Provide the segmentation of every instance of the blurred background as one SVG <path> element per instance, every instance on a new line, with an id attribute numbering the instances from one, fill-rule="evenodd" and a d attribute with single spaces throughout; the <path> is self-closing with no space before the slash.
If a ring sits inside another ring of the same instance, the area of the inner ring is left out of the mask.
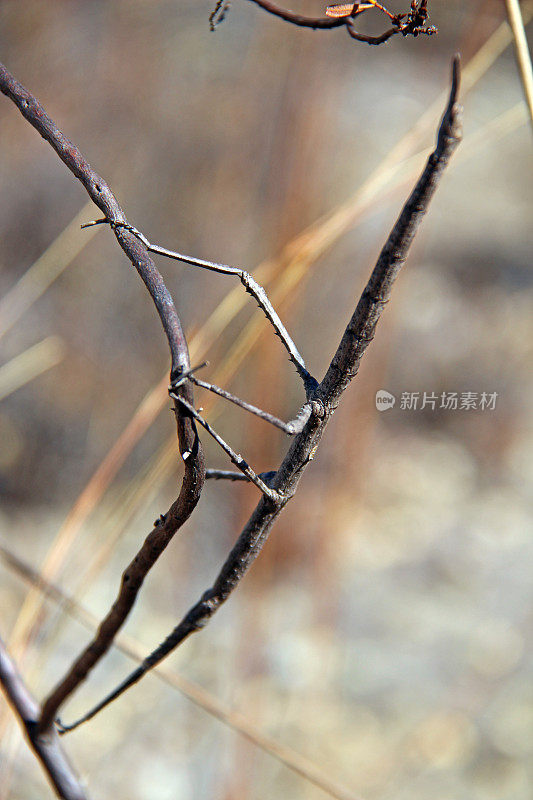
<path id="1" fill-rule="evenodd" d="M 531 136 L 502 0 L 430 0 L 431 20 L 440 36 L 402 39 L 374 48 L 352 41 L 343 30 L 316 32 L 289 27 L 246 0 L 234 0 L 224 25 L 209 32 L 210 0 L 6 0 L 0 3 L 1 59 L 112 186 L 127 215 L 152 241 L 190 254 L 246 267 L 265 285 L 314 375 L 321 379 L 382 245 L 432 145 L 448 88 L 451 56 L 462 52 L 465 137 L 436 195 L 372 344 L 291 504 L 286 508 L 259 560 L 215 619 L 166 661 L 160 678 L 153 674 L 65 742 L 94 798 L 237 800 L 348 798 L 370 800 L 525 800 L 531 797 L 533 757 L 531 455 L 532 227 Z M 78 227 L 100 214 L 56 156 L 5 97 L 0 104 L 0 346 L 1 630 L 36 696 L 43 697 L 87 642 L 92 618 L 31 587 L 31 575 L 9 559 L 12 553 L 99 619 L 112 602 L 123 570 L 158 517 L 175 498 L 182 474 L 166 390 L 169 362 L 166 343 L 150 299 L 107 229 Z M 249 297 L 232 280 L 159 259 L 189 338 L 192 362 L 210 361 L 201 375 L 288 420 L 303 402 L 302 388 L 280 344 Z M 209 483 L 194 515 L 151 572 L 125 631 L 130 647 L 142 656 L 154 648 L 210 583 L 258 499 L 255 487 Z M 288 446 L 286 436 L 202 392 L 197 399 L 211 422 L 258 471 L 277 468 Z M 21 800 L 52 795 L 3 700 L 0 706 L 0 797 Z M 66 722 L 87 710 L 131 670 L 135 662 L 115 649 L 61 713 Z M 478 408 L 441 408 L 441 394 L 475 393 Z M 203 436 L 210 467 L 230 468 L 222 452 Z M 293 0 L 292 9 L 319 16 L 325 7 L 317 0 Z M 379 32 L 388 26 L 374 11 L 361 19 L 361 30 Z M 382 388 L 396 396 L 394 408 L 377 412 L 374 395 Z M 418 393 L 418 408 L 405 409 L 400 398 Z M 481 393 L 496 394 L 494 407 L 481 408 Z M 390 2 L 394 11 L 407 10 L 408 2 Z M 424 392 L 438 399 L 422 408 Z M 533 2 L 522 7 L 529 21 Z"/>

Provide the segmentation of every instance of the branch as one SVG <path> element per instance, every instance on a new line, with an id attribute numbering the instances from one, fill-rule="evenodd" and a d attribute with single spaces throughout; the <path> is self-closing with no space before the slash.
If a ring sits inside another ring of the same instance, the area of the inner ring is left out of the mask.
<path id="1" fill-rule="evenodd" d="M 110 647 L 115 636 L 124 623 L 132 608 L 145 576 L 178 530 L 190 516 L 199 499 L 205 479 L 205 461 L 193 418 L 177 399 L 175 405 L 180 452 L 190 454 L 185 463 L 185 471 L 179 495 L 163 519 L 147 537 L 138 554 L 124 572 L 118 597 L 102 623 L 95 638 L 82 653 L 43 705 L 42 717 L 39 724 L 40 731 L 46 731 L 53 721 L 60 705 L 75 690 Z M 111 223 L 118 242 L 145 284 L 158 311 L 169 345 L 171 356 L 171 380 L 175 380 L 190 369 L 188 347 L 173 300 L 144 244 L 127 229 L 128 224 L 120 205 L 104 180 L 95 172 L 75 145 L 69 141 L 46 114 L 39 102 L 0 63 L 0 90 L 13 101 L 25 118 L 53 148 L 75 177 L 79 179 L 93 201 Z M 192 405 L 194 401 L 191 382 L 187 381 L 177 389 L 179 398 Z"/>
<path id="2" fill-rule="evenodd" d="M 290 23 L 300 27 L 307 27 L 313 29 L 331 29 L 341 27 L 345 24 L 345 20 L 341 18 L 326 17 L 318 18 L 307 17 L 282 8 L 267 0 L 249 0 L 269 13 Z"/>
<path id="3" fill-rule="evenodd" d="M 327 373 L 320 386 L 316 396 L 333 411 L 342 393 L 357 373 L 361 359 L 369 343 L 373 339 L 376 327 L 384 307 L 389 299 L 394 281 L 405 261 L 412 242 L 445 169 L 462 136 L 460 107 L 456 104 L 460 78 L 460 60 L 456 55 L 452 69 L 452 83 L 449 100 L 438 133 L 436 149 L 429 157 L 425 168 L 391 232 L 334 356 Z"/>
<path id="4" fill-rule="evenodd" d="M 338 800 L 357 800 L 352 791 L 324 773 L 317 766 L 295 751 L 263 733 L 249 723 L 247 718 L 235 711 L 231 710 L 213 695 L 196 684 L 163 667 L 159 667 L 153 672 L 157 677 L 173 689 L 177 689 L 184 697 L 214 718 L 248 740 L 265 753 L 293 772 L 321 789 L 327 794 Z M 66 594 L 55 584 L 49 582 L 29 564 L 0 544 L 0 561 L 23 581 L 41 593 L 86 628 L 93 631 L 97 624 L 96 618 L 72 596 Z M 139 655 L 142 646 L 135 640 L 122 633 L 115 641 L 113 646 L 129 659 L 138 663 L 143 659 Z"/>
<path id="5" fill-rule="evenodd" d="M 13 101 L 25 118 L 52 147 L 60 158 L 77 179 L 81 181 L 92 200 L 108 219 L 116 225 L 127 224 L 124 214 L 111 190 L 104 180 L 95 172 L 76 146 L 68 140 L 47 115 L 40 103 L 10 74 L 3 64 L 0 64 L 0 90 Z M 125 228 L 115 227 L 115 235 L 120 245 L 144 282 L 155 304 L 168 340 L 171 352 L 173 372 L 189 368 L 187 345 L 172 298 L 153 262 L 142 243 Z"/>
<path id="6" fill-rule="evenodd" d="M 58 796 L 64 800 L 87 800 L 87 795 L 65 754 L 56 731 L 51 729 L 41 736 L 38 732 L 38 722 L 41 710 L 38 704 L 28 691 L 14 663 L 10 657 L 1 638 L 0 641 L 0 683 L 9 702 L 22 727 L 30 746 L 40 761 L 48 777 Z"/>
<path id="7" fill-rule="evenodd" d="M 341 27 L 345 27 L 350 36 L 355 39 L 371 45 L 379 45 L 387 41 L 392 37 L 398 34 L 405 36 L 411 35 L 416 37 L 422 34 L 431 35 L 437 33 L 437 29 L 426 24 L 429 15 L 427 9 L 427 0 L 411 0 L 410 10 L 403 14 L 393 14 L 376 0 L 329 6 L 326 11 L 327 16 L 318 18 L 304 16 L 278 6 L 269 0 L 249 0 L 269 13 L 283 20 L 299 27 L 304 27 L 316 30 L 329 30 Z M 355 29 L 354 22 L 355 18 L 373 8 L 383 13 L 392 21 L 393 27 L 378 36 L 372 36 L 358 33 Z M 215 9 L 209 18 L 212 30 L 222 21 L 229 6 L 229 2 L 218 0 Z"/>
<path id="8" fill-rule="evenodd" d="M 269 486 L 280 498 L 277 504 L 263 496 L 227 558 L 213 585 L 190 610 L 158 648 L 111 693 L 74 724 L 61 726 L 61 732 L 69 731 L 93 717 L 135 683 L 193 633 L 204 627 L 237 586 L 260 552 L 278 515 L 296 491 L 298 483 L 306 467 L 313 458 L 329 419 L 337 407 L 341 395 L 356 374 L 362 357 L 374 334 L 377 324 L 390 295 L 393 284 L 405 260 L 414 236 L 435 192 L 443 172 L 461 139 L 461 109 L 457 102 L 460 73 L 460 62 L 457 56 L 453 61 L 452 80 L 449 101 L 439 128 L 436 147 L 414 189 L 406 203 L 385 245 L 324 378 L 310 403 L 311 415 L 303 430 L 294 440 L 279 470 L 269 482 Z"/>

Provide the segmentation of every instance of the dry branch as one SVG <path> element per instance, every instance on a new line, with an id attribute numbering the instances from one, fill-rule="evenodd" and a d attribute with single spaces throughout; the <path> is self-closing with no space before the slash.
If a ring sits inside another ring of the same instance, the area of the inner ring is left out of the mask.
<path id="1" fill-rule="evenodd" d="M 87 795 L 65 754 L 56 731 L 52 728 L 40 735 L 38 731 L 38 723 L 41 713 L 41 709 L 26 687 L 2 640 L 0 638 L 0 683 L 10 704 L 22 727 L 29 743 L 43 767 L 58 796 L 64 800 L 87 800 Z"/>
<path id="2" fill-rule="evenodd" d="M 41 731 L 46 731 L 51 725 L 62 702 L 75 690 L 110 647 L 114 637 L 127 618 L 146 575 L 176 532 L 190 516 L 198 501 L 205 481 L 205 464 L 202 449 L 193 418 L 179 401 L 175 405 L 180 453 L 189 453 L 185 463 L 185 471 L 179 496 L 162 520 L 149 534 L 137 555 L 123 573 L 121 585 L 117 599 L 100 626 L 95 638 L 82 653 L 43 705 L 42 716 L 39 725 Z M 127 229 L 127 220 L 117 200 L 105 182 L 92 168 L 75 145 L 69 141 L 46 114 L 39 102 L 0 63 L 0 90 L 13 101 L 23 115 L 51 146 L 69 169 L 82 183 L 93 201 L 112 224 L 118 242 L 144 282 L 156 307 L 168 341 L 171 354 L 171 380 L 176 380 L 190 368 L 188 347 L 173 300 L 144 244 Z M 191 383 L 187 381 L 178 388 L 179 398 L 192 405 L 194 401 Z"/>
<path id="3" fill-rule="evenodd" d="M 299 14 L 278 6 L 270 0 L 249 0 L 267 12 L 291 24 L 316 30 L 330 30 L 336 28 L 345 27 L 352 38 L 370 45 L 381 45 L 397 34 L 405 36 L 433 35 L 437 32 L 437 28 L 426 25 L 429 14 L 427 10 L 427 0 L 412 0 L 409 11 L 402 14 L 394 14 L 389 11 L 376 0 L 368 0 L 364 3 L 354 3 L 350 12 L 340 16 L 310 17 Z M 385 14 L 392 22 L 392 28 L 377 36 L 366 35 L 357 32 L 354 26 L 355 18 L 371 8 L 374 8 Z M 209 18 L 212 30 L 224 19 L 229 6 L 228 0 L 218 0 L 214 10 Z"/>
<path id="4" fill-rule="evenodd" d="M 263 496 L 229 555 L 213 585 L 190 610 L 159 647 L 111 693 L 73 725 L 61 726 L 63 732 L 71 730 L 91 718 L 139 680 L 190 635 L 204 627 L 237 586 L 261 550 L 278 515 L 294 494 L 304 470 L 313 458 L 329 419 L 336 409 L 341 395 L 358 371 L 361 359 L 375 332 L 376 327 L 421 221 L 426 213 L 444 170 L 461 139 L 461 109 L 457 102 L 460 73 L 460 62 L 457 56 L 453 63 L 450 95 L 438 132 L 436 147 L 390 234 L 364 291 L 358 303 L 324 378 L 311 399 L 311 415 L 303 430 L 294 440 L 280 468 L 268 484 L 276 494 L 275 498 Z"/>
<path id="5" fill-rule="evenodd" d="M 154 674 L 169 687 L 179 691 L 185 698 L 232 730 L 244 737 L 264 752 L 295 773 L 321 789 L 336 800 L 358 800 L 353 792 L 334 777 L 325 773 L 321 768 L 287 745 L 283 744 L 254 726 L 245 715 L 228 707 L 220 700 L 204 688 L 163 666 L 154 669 Z M 61 588 L 47 580 L 29 564 L 0 543 L 0 559 L 4 565 L 26 583 L 57 605 L 62 610 L 89 630 L 94 630 L 98 623 L 97 618 L 71 595 L 65 593 Z M 122 632 L 113 643 L 113 647 L 130 659 L 138 663 L 142 660 L 140 643 Z M 241 473 L 235 473 L 241 478 L 245 479 Z"/>

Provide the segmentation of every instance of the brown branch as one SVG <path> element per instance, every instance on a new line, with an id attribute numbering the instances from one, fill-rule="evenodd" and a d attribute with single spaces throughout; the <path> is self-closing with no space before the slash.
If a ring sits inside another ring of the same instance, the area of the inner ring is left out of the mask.
<path id="1" fill-rule="evenodd" d="M 361 359 L 375 332 L 376 327 L 384 307 L 389 299 L 394 281 L 405 261 L 412 242 L 444 170 L 461 139 L 461 120 L 460 109 L 456 102 L 459 87 L 460 71 L 460 61 L 457 55 L 453 61 L 452 82 L 449 100 L 438 132 L 437 145 L 434 151 L 429 157 L 425 168 L 391 232 L 345 332 L 328 370 L 316 394 L 329 409 L 334 410 L 342 393 L 357 373 Z"/>
<path id="2" fill-rule="evenodd" d="M 171 688 L 177 690 L 187 699 L 212 717 L 247 739 L 254 745 L 296 774 L 320 788 L 330 796 L 339 800 L 357 800 L 353 792 L 328 775 L 324 774 L 322 770 L 289 747 L 282 745 L 250 724 L 247 718 L 235 711 L 231 710 L 213 695 L 196 684 L 163 667 L 154 669 L 154 675 Z M 8 569 L 30 586 L 35 588 L 88 630 L 94 630 L 97 624 L 96 618 L 72 596 L 67 594 L 55 584 L 49 582 L 29 564 L 0 543 L 0 559 Z M 113 647 L 134 662 L 139 663 L 143 660 L 139 653 L 142 646 L 135 640 L 122 633 L 113 643 Z M 235 473 L 241 478 L 245 479 L 241 473 Z"/>
<path id="3" fill-rule="evenodd" d="M 410 10 L 403 14 L 393 14 L 376 1 L 370 0 L 366 3 L 354 3 L 351 12 L 343 16 L 329 16 L 316 18 L 304 16 L 278 6 L 269 0 L 249 0 L 269 13 L 285 21 L 300 27 L 304 27 L 316 30 L 331 29 L 344 27 L 352 38 L 370 45 L 381 45 L 397 34 L 417 36 L 422 34 L 431 35 L 437 33 L 437 29 L 426 24 L 429 15 L 427 9 L 427 0 L 411 0 Z M 379 35 L 375 36 L 358 33 L 354 28 L 354 19 L 372 7 L 388 16 L 392 21 L 393 27 Z M 213 18 L 221 8 L 222 3 L 217 3 L 217 7 L 211 16 L 211 22 L 213 27 Z M 223 19 L 224 11 L 219 19 Z"/>
<path id="4" fill-rule="evenodd" d="M 396 27 L 390 28 L 382 34 L 377 36 L 373 36 L 357 32 L 352 21 L 353 20 L 347 20 L 346 25 L 347 31 L 351 38 L 368 44 L 377 46 L 384 43 L 394 36 L 399 33 L 399 29 Z"/>
<path id="5" fill-rule="evenodd" d="M 189 517 L 197 504 L 205 481 L 205 463 L 202 449 L 193 418 L 177 399 L 175 405 L 180 452 L 189 454 L 185 461 L 185 471 L 179 496 L 162 520 L 147 537 L 139 552 L 123 574 L 118 597 L 100 626 L 95 638 L 82 653 L 43 705 L 42 718 L 38 726 L 44 732 L 52 723 L 60 705 L 75 690 L 110 647 L 115 636 L 126 620 L 146 575 L 177 531 Z M 75 145 L 69 141 L 46 114 L 39 102 L 0 63 L 0 90 L 13 101 L 25 118 L 53 148 L 68 168 L 81 182 L 94 202 L 111 223 L 118 242 L 147 287 L 158 312 L 169 344 L 171 355 L 171 382 L 190 369 L 188 347 L 173 300 L 144 244 L 126 228 L 128 223 L 120 206 L 108 185 L 92 168 Z M 179 386 L 178 395 L 191 406 L 194 402 L 191 382 L 187 381 Z"/>
<path id="6" fill-rule="evenodd" d="M 71 730 L 91 718 L 139 680 L 190 635 L 204 627 L 237 586 L 260 552 L 278 515 L 295 492 L 302 474 L 314 455 L 329 419 L 337 407 L 341 395 L 356 374 L 362 357 L 374 335 L 377 324 L 388 300 L 395 280 L 406 258 L 415 234 L 435 192 L 443 172 L 461 139 L 461 109 L 457 102 L 461 62 L 457 56 L 453 61 L 452 80 L 449 101 L 439 128 L 436 147 L 387 240 L 324 378 L 311 401 L 311 415 L 304 429 L 294 440 L 280 468 L 268 484 L 280 498 L 277 502 L 263 496 L 226 560 L 213 585 L 189 611 L 160 646 L 110 694 L 74 724 L 60 727 L 63 732 Z"/>
<path id="7" fill-rule="evenodd" d="M 87 800 L 87 796 L 63 749 L 56 731 L 51 728 L 43 734 L 38 733 L 38 721 L 40 717 L 41 709 L 26 687 L 1 638 L 0 639 L 0 683 L 9 703 L 18 719 L 30 746 L 41 763 L 58 796 L 64 800 Z"/>
<path id="8" fill-rule="evenodd" d="M 52 147 L 60 158 L 77 179 L 81 181 L 92 200 L 111 223 L 127 223 L 124 214 L 111 190 L 104 180 L 95 172 L 76 146 L 68 140 L 47 115 L 40 103 L 11 75 L 4 65 L 0 63 L 0 90 L 13 101 L 25 118 Z M 124 228 L 116 227 L 115 233 L 117 240 L 144 282 L 155 304 L 168 340 L 171 352 L 173 371 L 178 372 L 189 367 L 187 345 L 172 298 L 152 260 L 141 242 Z"/>
<path id="9" fill-rule="evenodd" d="M 341 27 L 346 23 L 344 18 L 323 17 L 319 18 L 308 17 L 282 8 L 267 0 L 249 0 L 257 5 L 269 13 L 297 26 L 302 27 L 307 27 L 313 29 L 331 29 Z"/>

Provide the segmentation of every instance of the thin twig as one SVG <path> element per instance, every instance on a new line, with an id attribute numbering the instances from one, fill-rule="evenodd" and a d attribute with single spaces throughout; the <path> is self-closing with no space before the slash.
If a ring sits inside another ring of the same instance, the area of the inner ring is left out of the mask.
<path id="1" fill-rule="evenodd" d="M 209 23 L 211 31 L 215 31 L 219 24 L 223 22 L 228 12 L 231 5 L 231 0 L 217 0 L 216 5 L 209 17 Z"/>
<path id="2" fill-rule="evenodd" d="M 205 479 L 205 465 L 203 453 L 194 422 L 190 415 L 181 412 L 182 406 L 176 403 L 176 416 L 180 452 L 191 453 L 185 464 L 185 471 L 178 499 L 171 506 L 163 524 L 157 526 L 147 537 L 137 556 L 124 573 L 117 599 L 102 623 L 96 637 L 77 659 L 43 704 L 39 728 L 43 733 L 50 727 L 62 702 L 76 689 L 109 648 L 117 632 L 125 622 L 147 573 L 177 531 L 189 517 L 198 502 Z M 113 224 L 116 238 L 148 289 L 160 317 L 169 345 L 171 356 L 171 380 L 176 380 L 184 372 L 190 369 L 188 347 L 173 300 L 143 243 L 120 224 L 128 225 L 123 211 L 108 185 L 92 168 L 76 146 L 70 142 L 47 115 L 38 101 L 0 63 L 0 90 L 15 103 L 21 113 L 50 145 L 76 178 L 80 180 L 95 204 Z M 187 382 L 178 388 L 178 394 L 187 402 L 194 403 L 191 383 Z"/>
<path id="3" fill-rule="evenodd" d="M 153 262 L 137 237 L 130 234 L 126 228 L 121 228 L 120 223 L 127 224 L 124 214 L 111 190 L 104 180 L 95 172 L 76 146 L 68 140 L 47 115 L 40 103 L 11 75 L 4 65 L 0 64 L 0 90 L 15 103 L 21 113 L 50 145 L 76 178 L 80 180 L 93 201 L 109 220 L 115 224 L 115 233 L 117 240 L 144 282 L 155 304 L 168 340 L 172 357 L 172 366 L 174 373 L 189 367 L 186 341 L 182 329 L 172 298 Z"/>
<path id="4" fill-rule="evenodd" d="M 65 754 L 56 731 L 51 729 L 40 735 L 38 729 L 38 722 L 41 713 L 41 709 L 26 687 L 1 638 L 0 639 L 0 684 L 25 734 L 30 746 L 41 763 L 52 785 L 62 800 L 87 800 L 87 795 Z"/>
<path id="5" fill-rule="evenodd" d="M 519 0 L 506 0 L 506 4 L 509 21 L 514 37 L 517 61 L 526 102 L 529 112 L 531 122 L 533 125 L 533 69 L 521 10 Z"/>
<path id="6" fill-rule="evenodd" d="M 437 144 L 386 243 L 323 380 L 318 388 L 312 403 L 312 414 L 302 433 L 295 438 L 282 464 L 271 482 L 271 487 L 283 500 L 277 505 L 263 496 L 225 562 L 215 581 L 156 650 L 112 692 L 86 714 L 71 725 L 62 725 L 62 732 L 72 730 L 90 719 L 134 684 L 193 633 L 204 627 L 237 586 L 261 550 L 277 517 L 284 506 L 294 494 L 303 471 L 313 458 L 328 421 L 338 404 L 341 395 L 357 372 L 362 356 L 373 337 L 378 322 L 391 294 L 393 284 L 405 260 L 415 234 L 428 208 L 444 170 L 461 139 L 461 109 L 457 102 L 461 62 L 457 56 L 453 63 L 451 88 L 448 103 L 438 131 Z"/>
<path id="7" fill-rule="evenodd" d="M 389 299 L 393 283 L 405 261 L 414 237 L 444 170 L 461 139 L 460 110 L 456 103 L 460 76 L 460 61 L 457 55 L 453 61 L 452 84 L 449 100 L 439 129 L 436 148 L 430 155 L 424 170 L 402 211 L 380 255 L 376 266 L 362 295 L 316 396 L 329 407 L 335 408 L 342 393 L 357 373 L 363 355 L 373 336 L 383 309 Z"/>
<path id="8" fill-rule="evenodd" d="M 284 9 L 267 0 L 249 0 L 257 5 L 269 13 L 290 23 L 302 27 L 307 27 L 315 30 L 339 28 L 345 25 L 345 18 L 324 17 L 316 18 L 298 14 L 289 10 Z"/>
<path id="9" fill-rule="evenodd" d="M 382 34 L 377 36 L 373 36 L 360 33 L 355 30 L 353 21 L 350 19 L 346 21 L 347 31 L 351 38 L 372 45 L 379 45 L 384 43 L 399 32 L 397 28 L 390 28 Z"/>
<path id="10" fill-rule="evenodd" d="M 264 752 L 295 773 L 337 800 L 359 800 L 351 790 L 329 775 L 325 774 L 321 768 L 287 745 L 283 745 L 278 741 L 251 724 L 247 716 L 228 707 L 222 701 L 199 685 L 162 666 L 153 670 L 155 675 L 173 689 L 177 689 L 189 700 L 208 714 L 247 739 Z M 47 580 L 28 563 L 0 544 L 0 560 L 23 580 L 56 604 L 72 618 L 89 630 L 94 630 L 98 623 L 97 618 L 71 595 L 65 593 L 61 588 Z M 113 647 L 137 663 L 142 662 L 142 645 L 131 637 L 121 633 L 113 643 Z M 244 479 L 241 473 L 236 473 L 240 478 Z"/>
<path id="11" fill-rule="evenodd" d="M 354 3 L 352 11 L 344 16 L 329 16 L 318 18 L 309 17 L 298 14 L 275 5 L 271 0 L 249 0 L 269 13 L 297 26 L 310 28 L 315 30 L 345 27 L 352 38 L 370 45 L 380 45 L 387 41 L 393 36 L 401 34 L 405 37 L 411 35 L 416 37 L 422 34 L 431 35 L 437 33 L 437 29 L 426 24 L 428 19 L 427 0 L 411 0 L 410 12 L 394 15 L 378 2 L 370 1 L 371 5 Z M 354 18 L 372 7 L 384 13 L 392 20 L 393 27 L 380 35 L 372 36 L 358 33 L 354 27 Z M 214 13 L 215 18 L 220 8 L 218 3 Z"/>
<path id="12" fill-rule="evenodd" d="M 214 384 L 200 380 L 193 374 L 198 370 L 208 365 L 209 362 L 205 361 L 198 365 L 188 370 L 183 373 L 178 381 L 175 381 L 169 388 L 172 397 L 176 389 L 183 384 L 186 380 L 190 380 L 193 384 L 205 389 L 223 398 L 266 421 L 289 435 L 294 435 L 301 432 L 311 413 L 311 407 L 309 403 L 305 403 L 300 410 L 295 418 L 287 423 L 271 414 L 245 401 L 228 391 Z"/>

